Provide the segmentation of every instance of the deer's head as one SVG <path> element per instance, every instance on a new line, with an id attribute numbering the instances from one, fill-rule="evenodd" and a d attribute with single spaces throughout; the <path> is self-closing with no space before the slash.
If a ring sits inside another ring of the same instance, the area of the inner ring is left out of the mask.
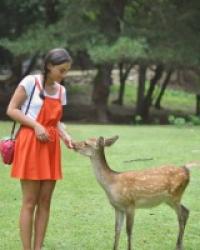
<path id="1" fill-rule="evenodd" d="M 115 141 L 120 137 L 116 136 L 109 138 L 103 138 L 102 136 L 98 138 L 91 138 L 87 140 L 79 142 L 74 142 L 73 144 L 75 152 L 76 151 L 83 155 L 90 157 L 91 157 L 97 153 L 98 151 L 106 146 L 110 146 L 115 143 Z"/>

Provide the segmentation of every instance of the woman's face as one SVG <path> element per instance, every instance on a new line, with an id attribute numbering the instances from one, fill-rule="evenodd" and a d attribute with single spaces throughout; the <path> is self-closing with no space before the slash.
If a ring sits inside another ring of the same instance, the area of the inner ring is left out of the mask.
<path id="1" fill-rule="evenodd" d="M 48 78 L 49 78 L 53 81 L 60 82 L 65 78 L 67 73 L 71 67 L 71 63 L 62 63 L 64 64 L 55 65 L 51 65 L 53 64 L 48 65 L 49 72 L 48 74 Z"/>

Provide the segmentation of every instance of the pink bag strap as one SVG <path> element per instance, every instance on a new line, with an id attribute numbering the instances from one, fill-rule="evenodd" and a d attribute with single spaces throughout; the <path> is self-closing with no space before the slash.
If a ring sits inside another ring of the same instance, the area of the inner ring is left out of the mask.
<path id="1" fill-rule="evenodd" d="M 25 111 L 25 116 L 27 114 L 29 109 L 32 98 L 35 90 L 36 84 L 36 80 L 33 88 L 34 89 L 32 89 L 29 101 Z M 11 139 L 14 139 L 14 134 L 16 125 L 16 121 L 14 121 L 13 124 L 11 131 Z"/>

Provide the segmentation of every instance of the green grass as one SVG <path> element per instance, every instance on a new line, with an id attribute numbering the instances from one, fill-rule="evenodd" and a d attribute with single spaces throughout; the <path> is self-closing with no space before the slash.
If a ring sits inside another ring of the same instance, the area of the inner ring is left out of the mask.
<path id="1" fill-rule="evenodd" d="M 87 158 L 67 149 L 62 144 L 63 158 L 63 165 L 64 179 L 58 182 L 53 198 L 51 212 L 51 216 L 45 240 L 44 250 L 107 250 L 112 249 L 114 230 L 114 211 L 108 202 L 103 190 L 97 183 L 93 174 L 90 162 Z M 107 159 L 112 168 L 119 171 L 125 171 L 131 169 L 142 169 L 169 163 L 180 165 L 200 158 L 200 127 L 185 127 L 179 128 L 172 126 L 120 126 L 98 125 L 80 125 L 68 124 L 68 129 L 74 139 L 78 140 L 101 135 L 106 137 L 118 134 L 120 138 L 114 145 L 106 150 Z M 165 205 L 160 206 L 152 209 L 136 210 L 134 229 L 134 239 L 135 249 L 142 250 L 169 250 L 174 249 L 177 232 L 177 222 L 175 212 Z M 18 218 L 21 200 L 21 195 L 19 182 L 9 177 L 10 168 L 0 163 L 0 249 L 5 250 L 21 250 L 19 237 L 18 224 Z M 199 199 L 200 189 L 200 171 L 197 169 L 193 169 L 191 175 L 191 182 L 186 191 L 183 200 L 184 205 L 189 208 L 191 212 L 186 229 L 184 242 L 186 250 L 198 250 L 200 240 L 199 236 L 200 224 L 200 203 Z M 10 123 L 1 122 L 0 127 L 0 137 L 6 135 L 10 129 Z M 125 226 L 120 241 L 120 249 L 126 249 L 126 243 Z M 124 161 L 139 158 L 153 158 L 153 160 L 128 163 L 124 163 Z"/>

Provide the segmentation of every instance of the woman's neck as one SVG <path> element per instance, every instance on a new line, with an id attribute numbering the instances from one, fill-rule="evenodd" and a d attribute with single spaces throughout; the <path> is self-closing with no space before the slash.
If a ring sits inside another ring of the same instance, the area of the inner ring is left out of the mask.
<path id="1" fill-rule="evenodd" d="M 55 84 L 55 82 L 51 79 L 48 78 L 47 80 L 46 78 L 45 85 L 51 87 L 49 86 L 54 86 Z"/>
<path id="2" fill-rule="evenodd" d="M 55 85 L 55 81 L 49 77 L 48 76 L 47 74 L 45 81 L 45 86 L 47 86 L 51 87 L 51 86 Z M 41 75 L 41 79 L 43 83 L 44 80 L 44 75 Z"/>

